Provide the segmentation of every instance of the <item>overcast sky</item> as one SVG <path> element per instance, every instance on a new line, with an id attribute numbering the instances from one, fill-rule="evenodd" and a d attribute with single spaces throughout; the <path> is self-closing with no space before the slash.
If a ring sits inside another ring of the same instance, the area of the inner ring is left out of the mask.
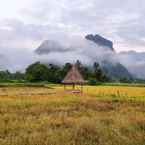
<path id="1" fill-rule="evenodd" d="M 145 0 L 71 0 L 8 0 L 0 0 L 0 55 L 4 51 L 8 49 L 14 50 L 19 49 L 23 49 L 32 50 L 38 47 L 40 43 L 44 40 L 53 38 L 58 39 L 61 37 L 73 36 L 74 35 L 79 35 L 83 36 L 90 33 L 95 34 L 99 34 L 113 41 L 116 51 L 125 51 L 132 50 L 141 51 L 145 51 Z"/>

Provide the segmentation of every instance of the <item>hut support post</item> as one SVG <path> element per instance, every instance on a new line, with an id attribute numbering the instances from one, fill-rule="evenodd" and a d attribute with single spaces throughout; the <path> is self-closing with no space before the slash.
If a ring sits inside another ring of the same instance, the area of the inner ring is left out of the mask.
<path id="1" fill-rule="evenodd" d="M 81 92 L 83 95 L 83 84 L 81 84 Z"/>
<path id="2" fill-rule="evenodd" d="M 73 84 L 73 90 L 75 90 L 75 84 Z"/>
<path id="3" fill-rule="evenodd" d="M 66 85 L 64 83 L 64 90 L 66 90 Z"/>

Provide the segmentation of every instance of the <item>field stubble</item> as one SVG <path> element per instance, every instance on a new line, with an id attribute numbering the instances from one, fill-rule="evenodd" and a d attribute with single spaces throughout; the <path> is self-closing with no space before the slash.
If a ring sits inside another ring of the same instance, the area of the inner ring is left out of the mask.
<path id="1" fill-rule="evenodd" d="M 84 93 L 83 95 L 78 94 L 66 93 L 61 86 L 57 86 L 52 89 L 45 88 L 41 87 L 39 88 L 31 87 L 10 87 L 0 88 L 0 145 L 70 145 L 145 145 L 145 88 L 133 87 L 114 87 L 116 86 L 108 87 L 107 86 L 95 87 L 85 86 Z"/>

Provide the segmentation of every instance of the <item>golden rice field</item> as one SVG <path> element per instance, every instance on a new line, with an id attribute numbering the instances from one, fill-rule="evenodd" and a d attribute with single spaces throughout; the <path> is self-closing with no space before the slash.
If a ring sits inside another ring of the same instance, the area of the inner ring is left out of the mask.
<path id="1" fill-rule="evenodd" d="M 64 91 L 63 86 L 57 85 L 52 85 L 49 87 L 1 87 L 0 90 L 0 145 L 145 145 L 145 87 L 101 86 L 85 86 L 83 94 L 73 94 L 70 90 Z"/>

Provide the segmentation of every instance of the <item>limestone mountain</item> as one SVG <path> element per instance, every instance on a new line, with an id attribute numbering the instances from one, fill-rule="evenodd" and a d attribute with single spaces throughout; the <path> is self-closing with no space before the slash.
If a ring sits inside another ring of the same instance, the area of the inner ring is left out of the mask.
<path id="1" fill-rule="evenodd" d="M 51 51 L 56 52 L 66 52 L 69 50 L 62 45 L 62 44 L 55 40 L 45 40 L 36 50 L 35 52 L 40 55 L 47 54 L 51 52 Z"/>
<path id="2" fill-rule="evenodd" d="M 91 41 L 97 44 L 98 45 L 105 47 L 106 47 L 107 50 L 108 48 L 112 51 L 114 51 L 113 44 L 113 42 L 101 36 L 96 34 L 97 35 L 88 34 L 90 35 L 88 35 L 85 37 L 86 39 Z"/>
<path id="3" fill-rule="evenodd" d="M 121 64 L 121 62 L 117 59 L 119 58 L 116 59 L 117 54 L 114 48 L 113 47 L 113 42 L 99 35 L 95 35 L 89 34 L 84 37 L 83 40 L 79 39 L 76 41 L 71 42 L 73 43 L 68 42 L 72 45 L 64 45 L 67 44 L 67 40 L 62 41 L 54 40 L 47 40 L 42 43 L 35 51 L 35 53 L 42 57 L 44 56 L 42 55 L 48 55 L 47 59 L 48 58 L 53 58 L 54 63 L 62 61 L 64 58 L 64 62 L 62 63 L 66 63 L 66 60 L 74 60 L 73 62 L 77 60 L 81 59 L 81 61 L 86 61 L 87 59 L 89 60 L 87 65 L 93 64 L 94 62 L 98 62 L 101 64 L 102 68 L 106 74 L 107 75 L 113 80 L 127 79 L 131 79 L 132 77 L 131 73 L 127 70 L 125 66 Z M 53 63 L 52 60 L 51 63 Z M 68 47 L 65 46 L 70 46 Z M 49 59 L 48 62 L 49 64 Z"/>

